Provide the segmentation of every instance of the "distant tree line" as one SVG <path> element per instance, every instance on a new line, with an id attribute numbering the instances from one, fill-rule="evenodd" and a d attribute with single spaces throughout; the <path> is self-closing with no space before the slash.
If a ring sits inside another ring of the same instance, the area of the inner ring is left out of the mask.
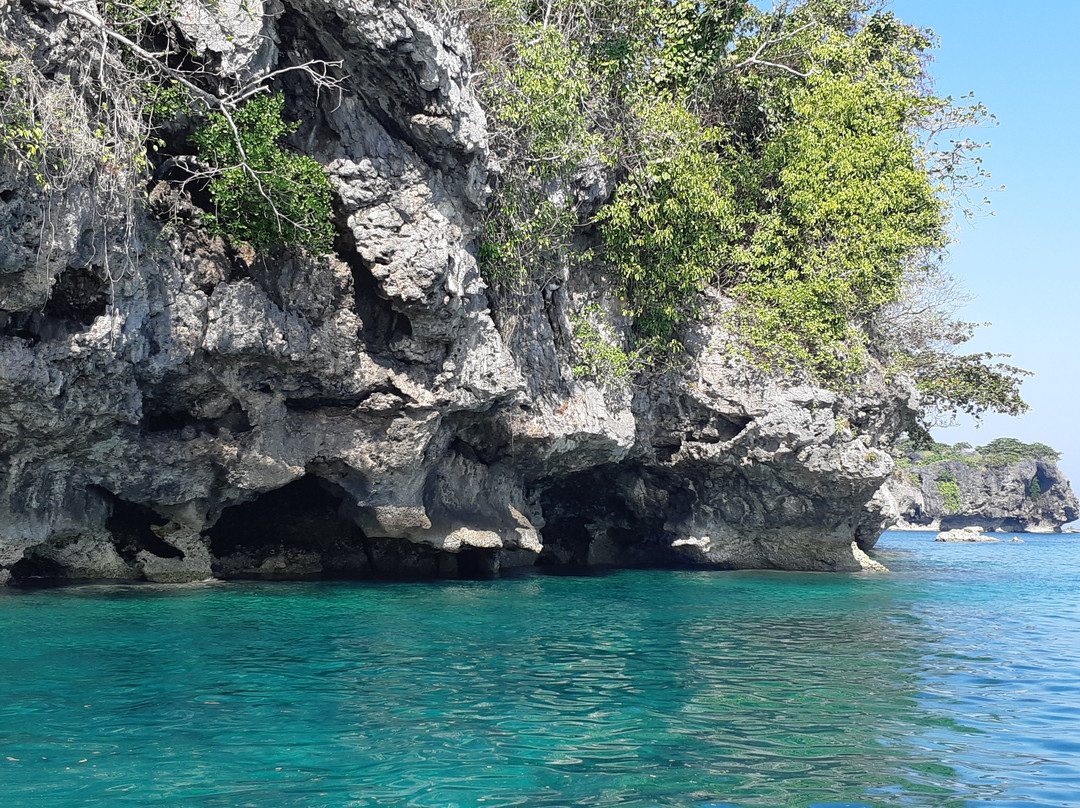
<path id="1" fill-rule="evenodd" d="M 960 462 L 973 467 L 999 467 L 1026 460 L 1043 460 L 1055 463 L 1062 454 L 1041 442 L 1025 443 L 1016 438 L 996 438 L 983 446 L 973 446 L 965 441 L 950 445 L 937 442 L 924 444 L 913 441 L 902 441 L 897 444 L 896 451 L 902 466 L 913 468 L 924 467 L 947 461 Z"/>

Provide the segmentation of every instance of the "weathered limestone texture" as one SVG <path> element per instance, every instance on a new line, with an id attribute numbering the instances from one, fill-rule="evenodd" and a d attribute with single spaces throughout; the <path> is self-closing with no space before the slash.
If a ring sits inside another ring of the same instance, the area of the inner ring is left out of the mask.
<path id="1" fill-rule="evenodd" d="M 0 180 L 0 581 L 103 578 L 177 582 L 213 577 L 334 575 L 481 576 L 528 564 L 688 565 L 842 571 L 878 567 L 867 555 L 890 516 L 875 492 L 894 470 L 886 446 L 913 416 L 911 391 L 871 370 L 857 394 L 841 397 L 793 378 L 765 375 L 735 357 L 722 326 L 702 326 L 684 335 L 689 357 L 669 371 L 615 388 L 573 378 L 568 316 L 590 302 L 619 312 L 602 276 L 566 278 L 526 302 L 512 329 L 497 329 L 473 253 L 488 187 L 487 123 L 471 84 L 471 51 L 464 31 L 434 26 L 411 1 L 291 0 L 271 6 L 258 26 L 224 2 L 210 27 L 205 3 L 190 7 L 195 50 L 217 53 L 226 69 L 247 75 L 271 70 L 285 58 L 342 60 L 343 98 L 314 94 L 297 73 L 280 80 L 290 118 L 303 122 L 293 143 L 325 164 L 335 186 L 340 236 L 333 256 L 254 255 L 192 227 L 197 203 L 163 181 L 152 188 L 151 203 L 182 213 L 178 222 L 142 221 L 127 270 L 109 280 L 92 212 L 92 178 L 51 213 L 33 184 L 9 171 Z"/>
<path id="2" fill-rule="evenodd" d="M 959 528 L 940 532 L 935 539 L 936 542 L 971 543 L 999 543 L 1004 541 L 1001 539 L 989 536 L 983 533 L 980 526 L 975 525 L 963 528 Z"/>

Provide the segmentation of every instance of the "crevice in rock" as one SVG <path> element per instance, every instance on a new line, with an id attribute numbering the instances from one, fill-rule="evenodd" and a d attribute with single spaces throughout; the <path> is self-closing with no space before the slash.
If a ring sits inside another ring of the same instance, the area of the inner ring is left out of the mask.
<path id="1" fill-rule="evenodd" d="M 290 412 L 306 412 L 332 410 L 350 412 L 357 409 L 364 411 L 385 412 L 397 410 L 406 402 L 412 399 L 393 384 L 377 385 L 365 391 L 362 395 L 337 397 L 323 394 L 305 395 L 295 392 L 285 400 L 285 406 Z"/>
<path id="2" fill-rule="evenodd" d="M 93 268 L 68 268 L 57 277 L 47 301 L 41 309 L 32 311 L 0 312 L 0 336 L 19 337 L 32 344 L 60 339 L 72 334 L 86 331 L 97 317 L 105 313 L 110 299 L 109 284 Z"/>
<path id="3" fill-rule="evenodd" d="M 653 446 L 657 461 L 661 463 L 667 463 L 671 462 L 673 458 L 682 448 L 682 440 L 678 440 L 671 442 L 658 443 Z"/>
<path id="4" fill-rule="evenodd" d="M 335 253 L 350 269 L 353 278 L 354 300 L 353 309 L 361 323 L 360 334 L 368 353 L 376 355 L 391 352 L 391 345 L 398 340 L 412 338 L 412 325 L 406 316 L 394 310 L 389 301 L 381 296 L 378 282 L 371 271 L 370 264 L 359 255 L 354 235 L 348 228 L 341 227 L 335 243 Z"/>
<path id="5" fill-rule="evenodd" d="M 220 435 L 222 430 L 227 430 L 233 434 L 239 434 L 251 431 L 253 427 L 246 413 L 238 403 L 233 404 L 222 416 L 215 418 L 199 418 L 184 410 L 159 409 L 155 401 L 148 404 L 144 403 L 144 415 L 141 423 L 144 430 L 149 433 L 160 433 L 189 431 L 198 434 Z"/>
<path id="6" fill-rule="evenodd" d="M 338 398 L 322 396 L 313 396 L 305 398 L 290 398 L 285 401 L 287 410 L 298 412 L 308 412 L 331 409 L 336 410 L 352 410 L 361 404 L 364 398 Z"/>
<path id="7" fill-rule="evenodd" d="M 170 221 L 176 218 L 187 220 L 195 219 L 199 213 L 214 210 L 213 199 L 210 193 L 207 166 L 192 154 L 188 153 L 192 148 L 185 130 L 162 132 L 166 142 L 153 156 L 157 162 L 150 184 L 151 204 L 149 208 L 153 217 L 160 221 Z"/>
<path id="8" fill-rule="evenodd" d="M 684 405 L 688 414 L 699 410 L 698 416 L 691 421 L 691 426 L 685 431 L 685 440 L 709 444 L 723 443 L 732 440 L 744 431 L 753 420 L 751 417 L 734 414 L 721 414 L 701 409 L 700 405 L 688 400 L 684 396 Z"/>
<path id="9" fill-rule="evenodd" d="M 491 413 L 478 413 L 461 412 L 445 415 L 446 428 L 454 437 L 448 446 L 449 450 L 487 466 L 492 466 L 511 457 L 513 450 L 513 435 L 507 418 L 493 417 Z"/>
<path id="10" fill-rule="evenodd" d="M 325 140 L 328 135 L 336 138 L 337 133 L 328 123 L 326 105 L 335 106 L 338 101 L 336 92 L 316 92 L 310 80 L 301 70 L 280 75 L 274 84 L 285 91 L 287 119 L 299 121 L 300 125 L 291 139 L 301 146 L 301 151 L 312 153 L 318 151 L 318 146 L 310 141 L 318 139 Z M 299 13 L 287 5 L 277 18 L 275 26 L 279 52 L 293 65 L 308 61 L 323 60 L 327 62 L 334 62 L 338 57 L 327 53 L 316 32 L 310 23 L 311 12 Z M 332 72 L 340 76 L 340 71 L 331 68 Z"/>

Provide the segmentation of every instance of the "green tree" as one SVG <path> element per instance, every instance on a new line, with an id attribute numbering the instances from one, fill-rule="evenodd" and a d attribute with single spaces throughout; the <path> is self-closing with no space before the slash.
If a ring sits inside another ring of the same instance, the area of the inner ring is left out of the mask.
<path id="1" fill-rule="evenodd" d="M 192 136 L 201 157 L 213 167 L 209 188 L 216 211 L 204 217 L 204 223 L 210 230 L 265 250 L 286 245 L 300 245 L 317 252 L 330 251 L 335 232 L 331 219 L 332 197 L 329 181 L 320 164 L 312 158 L 285 150 L 281 144 L 282 139 L 297 128 L 297 123 L 286 123 L 282 118 L 284 96 L 264 94 L 247 101 L 232 117 L 216 112 Z"/>
<path id="2" fill-rule="evenodd" d="M 640 340 L 657 348 L 672 344 L 682 325 L 706 314 L 704 292 L 711 287 L 737 302 L 730 320 L 749 356 L 762 365 L 806 370 L 822 382 L 841 385 L 873 355 L 894 372 L 912 374 L 932 411 L 1023 411 L 1018 386 L 1022 372 L 986 354 L 955 354 L 971 327 L 948 316 L 948 304 L 920 312 L 908 303 L 942 277 L 938 258 L 948 243 L 949 194 L 983 177 L 969 139 L 939 154 L 934 148 L 936 133 L 979 122 L 986 111 L 932 94 L 925 67 L 931 36 L 860 0 L 805 0 L 767 13 L 745 3 L 600 0 L 534 2 L 492 1 L 477 38 L 487 71 L 484 90 L 505 167 L 480 248 L 483 271 L 497 285 L 510 276 L 535 289 L 559 266 L 560 271 L 606 269 L 617 279 Z M 614 194 L 598 211 L 578 205 L 578 177 L 607 166 L 616 180 Z M 578 248 L 592 240 L 597 264 Z"/>

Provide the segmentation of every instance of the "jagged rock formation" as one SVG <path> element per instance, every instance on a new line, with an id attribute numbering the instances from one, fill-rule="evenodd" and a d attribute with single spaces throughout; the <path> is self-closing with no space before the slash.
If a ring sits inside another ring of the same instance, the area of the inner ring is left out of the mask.
<path id="1" fill-rule="evenodd" d="M 485 575 L 504 567 L 534 564 L 679 564 L 825 570 L 862 569 L 885 520 L 873 496 L 894 465 L 881 446 L 902 430 L 912 415 L 911 390 L 870 370 L 858 395 L 842 397 L 791 378 L 765 375 L 736 357 L 722 328 L 703 325 L 684 335 L 690 359 L 636 387 L 607 388 L 572 376 L 569 315 L 589 303 L 605 307 L 617 322 L 620 308 L 601 279 L 566 277 L 524 304 L 507 340 L 496 327 L 473 254 L 489 169 L 484 114 L 470 86 L 470 49 L 462 31 L 433 25 L 412 3 L 347 0 L 288 0 L 260 31 L 208 37 L 197 47 L 215 50 L 233 71 L 265 69 L 284 55 L 342 60 L 346 87 L 341 101 L 308 93 L 297 76 L 281 80 L 291 118 L 304 122 L 293 141 L 326 166 L 337 194 L 340 232 L 335 254 L 255 256 L 208 237 L 185 221 L 141 221 L 130 269 L 117 278 L 101 263 L 111 250 L 93 215 L 92 181 L 51 210 L 42 192 L 8 169 L 0 184 L 0 582 L 38 578 L 173 581 L 252 575 Z M 163 182 L 153 189 L 151 205 L 194 216 L 193 204 Z"/>
<path id="2" fill-rule="evenodd" d="M 935 539 L 936 542 L 954 543 L 1000 543 L 1004 540 L 993 537 L 984 534 L 980 526 L 970 526 L 964 528 L 954 529 L 940 532 Z"/>
<path id="3" fill-rule="evenodd" d="M 894 502 L 896 515 L 895 529 L 951 531 L 975 526 L 988 531 L 1023 532 L 1060 532 L 1063 525 L 1080 517 L 1080 505 L 1065 475 L 1051 458 L 1022 460 L 997 466 L 974 466 L 961 461 L 952 460 L 897 471 L 885 487 L 887 496 Z"/>

